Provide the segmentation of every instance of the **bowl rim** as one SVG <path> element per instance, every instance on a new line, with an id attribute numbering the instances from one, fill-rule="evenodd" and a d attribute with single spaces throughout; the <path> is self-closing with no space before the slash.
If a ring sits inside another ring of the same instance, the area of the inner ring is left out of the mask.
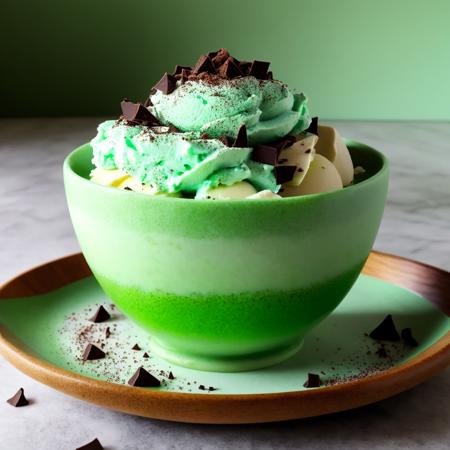
<path id="1" fill-rule="evenodd" d="M 110 193 L 115 192 L 115 195 L 138 196 L 153 202 L 175 202 L 184 204 L 187 202 L 197 205 L 211 205 L 213 204 L 227 206 L 232 205 L 236 206 L 261 205 L 265 204 L 269 205 L 280 204 L 297 204 L 306 202 L 321 198 L 344 195 L 350 192 L 354 192 L 364 188 L 374 183 L 389 171 L 389 159 L 381 152 L 368 145 L 352 139 L 343 138 L 347 146 L 358 146 L 378 157 L 382 163 L 380 169 L 374 174 L 368 178 L 357 183 L 332 191 L 281 198 L 255 199 L 224 199 L 219 201 L 213 202 L 207 199 L 195 199 L 179 197 L 157 196 L 159 195 L 151 196 L 137 192 L 124 190 L 101 185 L 93 182 L 78 174 L 72 167 L 72 161 L 77 154 L 83 151 L 88 147 L 92 148 L 89 142 L 85 143 L 71 151 L 66 157 L 63 164 L 64 180 L 69 176 L 78 182 L 88 185 L 93 189 Z"/>

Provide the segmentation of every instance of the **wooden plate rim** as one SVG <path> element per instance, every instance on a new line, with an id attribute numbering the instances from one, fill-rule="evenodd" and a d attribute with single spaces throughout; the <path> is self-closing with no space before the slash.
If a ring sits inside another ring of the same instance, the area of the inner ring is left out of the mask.
<path id="1" fill-rule="evenodd" d="M 361 379 L 319 389 L 265 394 L 200 394 L 167 392 L 136 388 L 93 379 L 59 368 L 28 353 L 14 344 L 10 331 L 0 325 L 0 353 L 15 367 L 35 379 L 65 393 L 104 407 L 146 417 L 183 422 L 220 424 L 257 423 L 310 417 L 359 407 L 391 396 L 415 386 L 448 366 L 450 362 L 450 331 L 426 350 L 407 362 L 382 372 Z M 450 286 L 450 272 L 397 256 L 378 252 L 372 252 L 363 272 L 392 282 L 392 274 L 386 277 L 374 275 L 376 264 L 398 269 L 400 276 L 404 267 L 440 281 L 437 286 Z M 35 267 L 18 275 L 0 286 L 0 300 L 24 279 L 49 267 L 69 266 L 81 268 L 72 275 L 71 281 L 76 281 L 90 275 L 89 269 L 81 253 L 76 253 Z M 445 311 L 450 303 L 450 292 L 442 290 L 440 300 L 438 292 L 430 291 L 427 286 L 417 289 L 412 276 L 396 283 L 424 295 L 428 294 L 436 298 L 427 298 Z"/>

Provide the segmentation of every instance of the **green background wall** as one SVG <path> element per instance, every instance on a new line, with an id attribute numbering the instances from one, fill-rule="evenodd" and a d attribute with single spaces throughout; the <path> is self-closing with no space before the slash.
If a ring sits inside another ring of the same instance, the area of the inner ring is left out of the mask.
<path id="1" fill-rule="evenodd" d="M 43 0 L 37 1 L 3 0 L 0 18 L 1 48 L 1 90 L 0 115 L 7 116 L 81 115 L 117 114 L 119 102 L 125 96 L 131 99 L 144 99 L 151 87 L 164 71 L 171 71 L 175 63 L 192 64 L 199 54 L 225 46 L 238 58 L 247 59 L 253 58 L 270 60 L 276 77 L 307 93 L 313 113 L 329 119 L 405 119 L 450 120 L 450 0 L 383 0 L 375 1 L 353 0 L 271 0 L 186 1 L 118 0 Z"/>

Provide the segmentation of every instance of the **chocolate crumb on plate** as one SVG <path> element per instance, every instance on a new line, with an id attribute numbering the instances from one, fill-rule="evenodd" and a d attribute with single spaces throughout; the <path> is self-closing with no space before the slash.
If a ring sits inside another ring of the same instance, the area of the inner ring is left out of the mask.
<path id="1" fill-rule="evenodd" d="M 140 351 L 141 350 L 140 346 L 136 343 L 132 348 L 132 350 L 136 351 Z"/>
<path id="2" fill-rule="evenodd" d="M 86 347 L 82 356 L 83 361 L 103 359 L 106 355 L 105 352 L 96 346 L 92 344 L 88 344 Z"/>
<path id="3" fill-rule="evenodd" d="M 308 378 L 303 385 L 304 387 L 309 388 L 316 388 L 321 386 L 322 384 L 322 382 L 319 375 L 317 374 L 312 373 L 308 373 Z"/>
<path id="4" fill-rule="evenodd" d="M 283 184 L 292 180 L 295 173 L 297 167 L 293 165 L 287 165 L 285 166 L 277 166 L 274 168 L 275 172 L 275 175 L 277 184 Z"/>
<path id="5" fill-rule="evenodd" d="M 142 367 L 139 367 L 135 373 L 128 382 L 128 384 L 134 387 L 161 387 L 161 382 Z"/>
<path id="6" fill-rule="evenodd" d="M 238 132 L 236 138 L 232 145 L 232 147 L 248 147 L 248 143 L 246 126 L 247 125 L 243 124 L 239 127 Z"/>
<path id="7" fill-rule="evenodd" d="M 419 345 L 418 344 L 417 340 L 413 337 L 411 328 L 405 328 L 401 330 L 401 337 L 406 345 L 412 347 L 416 347 Z"/>
<path id="8" fill-rule="evenodd" d="M 94 440 L 82 446 L 77 448 L 76 450 L 104 450 L 104 448 L 100 442 L 96 437 Z"/>
<path id="9" fill-rule="evenodd" d="M 205 386 L 201 384 L 201 385 L 198 386 L 199 391 L 200 390 L 204 390 L 202 391 L 206 390 L 206 387 Z"/>
<path id="10" fill-rule="evenodd" d="M 110 327 L 108 326 L 105 330 L 105 338 L 108 339 L 110 337 L 111 333 Z"/>
<path id="11" fill-rule="evenodd" d="M 399 341 L 400 337 L 393 320 L 392 315 L 388 314 L 385 318 L 373 331 L 368 334 L 373 339 L 377 340 L 381 340 L 393 342 Z"/>
<path id="12" fill-rule="evenodd" d="M 143 355 L 143 358 L 149 358 L 149 355 L 146 351 Z"/>
<path id="13" fill-rule="evenodd" d="M 174 77 L 166 72 L 163 76 L 153 88 L 158 90 L 162 92 L 163 94 L 167 95 L 171 93 L 175 90 L 176 86 L 176 81 Z"/>
<path id="14" fill-rule="evenodd" d="M 99 323 L 104 322 L 110 319 L 110 315 L 106 309 L 105 309 L 101 304 L 95 313 L 89 320 L 95 323 Z"/>
<path id="15" fill-rule="evenodd" d="M 24 389 L 20 388 L 14 396 L 7 400 L 8 401 L 6 402 L 15 407 L 21 407 L 29 405 L 29 401 L 26 398 L 24 394 Z"/>

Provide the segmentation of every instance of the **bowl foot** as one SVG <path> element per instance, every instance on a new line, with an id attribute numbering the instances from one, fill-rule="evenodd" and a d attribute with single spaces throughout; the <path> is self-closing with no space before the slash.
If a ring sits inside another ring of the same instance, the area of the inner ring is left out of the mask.
<path id="1" fill-rule="evenodd" d="M 303 344 L 303 339 L 298 339 L 291 341 L 284 345 L 262 352 L 247 354 L 236 356 L 226 356 L 220 357 L 201 354 L 194 354 L 167 347 L 159 339 L 151 338 L 151 350 L 160 357 L 174 364 L 193 369 L 215 372 L 236 372 L 254 370 L 273 365 L 279 363 L 292 356 L 299 351 Z"/>

